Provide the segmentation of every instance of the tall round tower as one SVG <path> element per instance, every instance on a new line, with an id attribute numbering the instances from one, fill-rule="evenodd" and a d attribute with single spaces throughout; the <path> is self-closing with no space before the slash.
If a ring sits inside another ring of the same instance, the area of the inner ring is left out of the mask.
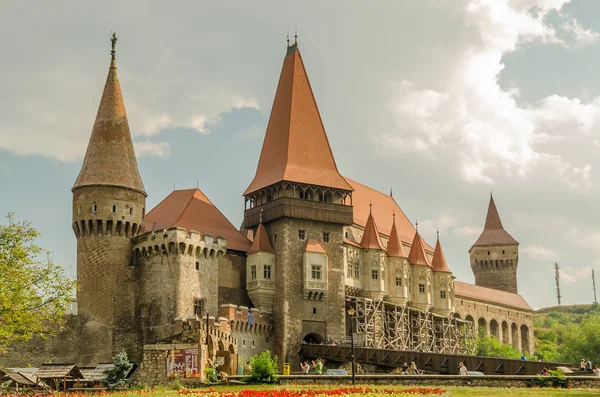
<path id="1" fill-rule="evenodd" d="M 471 265 L 475 278 L 475 284 L 481 286 L 501 290 L 512 293 L 518 294 L 517 283 L 518 247 L 519 243 L 507 232 L 504 229 L 492 196 L 490 196 L 490 202 L 483 232 L 474 244 L 469 251 Z"/>
<path id="2" fill-rule="evenodd" d="M 143 231 L 144 223 L 146 194 L 138 169 L 117 72 L 115 57 L 116 36 L 113 36 L 110 68 L 81 170 L 73 187 L 73 227 L 77 240 L 77 250 L 78 310 L 83 319 L 87 320 L 89 329 L 103 345 L 102 350 L 90 345 L 86 350 L 108 352 L 95 358 L 99 360 L 111 356 L 111 352 L 134 344 L 116 330 L 135 329 L 132 325 L 135 307 L 135 285 L 131 283 L 130 260 L 132 249 L 131 237 Z"/>

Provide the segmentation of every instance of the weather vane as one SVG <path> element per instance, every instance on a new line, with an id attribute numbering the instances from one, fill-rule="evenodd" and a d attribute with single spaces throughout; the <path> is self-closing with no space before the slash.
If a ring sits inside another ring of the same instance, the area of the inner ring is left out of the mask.
<path id="1" fill-rule="evenodd" d="M 112 51 L 111 49 L 112 60 L 115 60 L 115 48 L 117 40 L 118 40 L 115 32 L 112 32 L 111 42 L 112 44 Z"/>

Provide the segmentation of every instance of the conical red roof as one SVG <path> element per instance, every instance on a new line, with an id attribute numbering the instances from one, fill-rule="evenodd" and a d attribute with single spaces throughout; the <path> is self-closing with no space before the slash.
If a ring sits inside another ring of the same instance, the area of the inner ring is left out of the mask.
<path id="1" fill-rule="evenodd" d="M 129 128 L 115 61 L 113 58 L 110 65 L 109 71 L 82 167 L 72 190 L 86 186 L 115 186 L 128 188 L 146 194 L 138 169 L 133 145 Z"/>
<path id="2" fill-rule="evenodd" d="M 421 237 L 417 231 L 415 234 L 408 257 L 409 262 L 416 265 L 421 265 L 432 266 L 425 252 L 424 247 L 424 242 Z"/>
<path id="3" fill-rule="evenodd" d="M 376 249 L 385 250 L 381 241 L 374 217 L 370 214 L 367 220 L 367 222 L 362 238 L 361 242 L 361 246 L 366 249 Z"/>
<path id="4" fill-rule="evenodd" d="M 479 246 L 502 245 L 515 245 L 519 244 L 503 227 L 499 214 L 492 196 L 490 194 L 490 200 L 485 225 L 483 231 L 477 240 L 473 245 L 473 247 Z"/>
<path id="5" fill-rule="evenodd" d="M 250 254 L 256 252 L 265 252 L 274 253 L 274 250 L 270 242 L 264 225 L 260 223 L 255 233 L 254 232 L 254 237 L 251 249 L 247 252 Z"/>
<path id="6" fill-rule="evenodd" d="M 447 264 L 445 256 L 440 242 L 438 237 L 436 244 L 432 260 L 432 266 L 434 271 L 451 273 L 451 272 Z"/>
<path id="7" fill-rule="evenodd" d="M 393 218 L 394 218 L 391 231 L 388 242 L 387 248 L 387 252 L 388 256 L 393 257 L 401 257 L 405 258 L 407 257 L 404 250 L 402 243 L 400 239 L 396 227 L 395 214 Z"/>
<path id="8" fill-rule="evenodd" d="M 289 47 L 283 65 L 259 161 L 254 179 L 245 191 L 245 195 L 281 181 L 289 181 L 336 188 L 351 191 L 352 189 L 343 177 L 339 174 L 300 53 L 296 44 Z"/>

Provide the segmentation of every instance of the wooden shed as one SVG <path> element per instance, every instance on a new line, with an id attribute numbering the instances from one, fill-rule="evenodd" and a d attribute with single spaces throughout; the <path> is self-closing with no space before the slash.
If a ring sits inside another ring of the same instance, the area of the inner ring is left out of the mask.
<path id="1" fill-rule="evenodd" d="M 71 383 L 77 380 L 83 379 L 83 375 L 79 369 L 75 364 L 43 364 L 38 370 L 36 374 L 38 378 L 42 380 L 52 387 L 58 389 L 60 384 L 62 384 L 64 390 L 68 390 L 67 383 Z"/>

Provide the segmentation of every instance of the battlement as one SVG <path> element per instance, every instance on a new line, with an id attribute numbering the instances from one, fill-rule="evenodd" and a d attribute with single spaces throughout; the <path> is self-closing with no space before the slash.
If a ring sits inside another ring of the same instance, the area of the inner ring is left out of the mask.
<path id="1" fill-rule="evenodd" d="M 179 227 L 175 227 L 169 229 L 147 232 L 138 236 L 133 239 L 134 248 L 134 266 L 140 258 L 155 255 L 184 255 L 195 256 L 196 258 L 215 259 L 225 254 L 226 250 L 226 239 L 220 236 L 214 237 L 208 233 L 203 233 L 193 230 L 189 230 Z"/>
<path id="2" fill-rule="evenodd" d="M 201 318 L 195 316 L 191 316 L 186 319 L 179 317 L 174 319 L 174 330 L 176 334 L 181 334 L 180 339 L 185 342 L 190 343 L 195 343 L 199 340 L 202 344 L 206 344 L 206 331 L 208 322 L 208 331 L 209 341 L 221 341 L 225 346 L 233 345 L 237 348 L 237 340 L 232 335 L 228 320 L 222 317 L 216 318 L 212 316 Z"/>
<path id="3" fill-rule="evenodd" d="M 273 322 L 272 315 L 255 308 L 249 308 L 245 306 L 238 306 L 231 304 L 222 304 L 220 308 L 220 316 L 228 321 L 233 332 L 252 333 L 262 335 L 270 336 L 273 330 Z"/>
<path id="4" fill-rule="evenodd" d="M 143 231 L 143 225 L 139 225 L 135 223 L 120 220 L 116 221 L 110 220 L 91 219 L 87 220 L 81 220 L 73 222 L 73 229 L 77 239 L 82 237 L 97 236 L 117 236 L 131 238 Z"/>

